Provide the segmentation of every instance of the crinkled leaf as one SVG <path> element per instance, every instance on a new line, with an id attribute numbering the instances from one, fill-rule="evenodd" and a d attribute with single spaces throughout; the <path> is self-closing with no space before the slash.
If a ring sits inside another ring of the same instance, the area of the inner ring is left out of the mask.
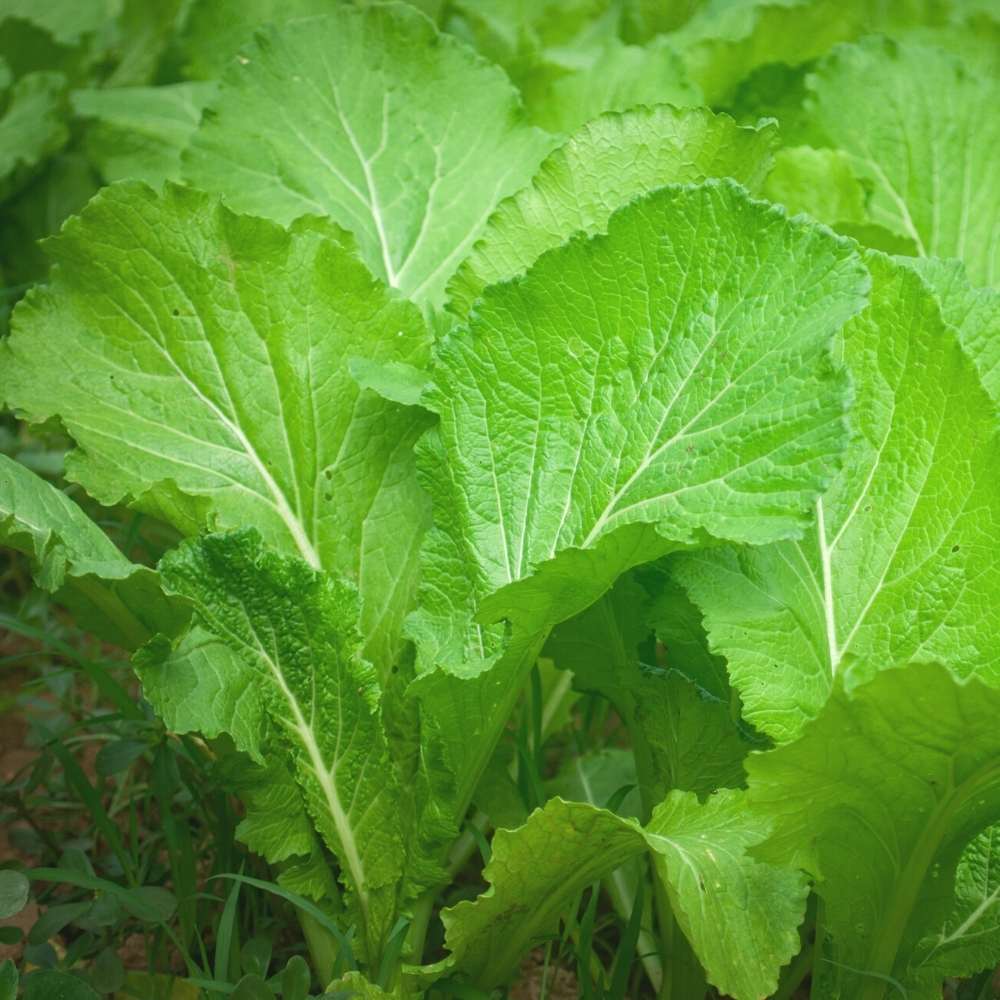
<path id="1" fill-rule="evenodd" d="M 684 111 L 664 106 L 604 116 L 584 127 L 545 160 L 531 184 L 502 203 L 489 221 L 480 239 L 448 289 L 454 311 L 465 315 L 484 287 L 521 275 L 546 251 L 561 245 L 578 231 L 593 235 L 605 231 L 612 213 L 638 196 L 670 183 L 696 183 L 711 177 L 733 177 L 752 191 L 759 188 L 769 170 L 777 133 L 772 124 L 754 128 L 737 126 L 730 118 L 702 109 Z"/>
<path id="2" fill-rule="evenodd" d="M 453 335 L 441 348 L 427 401 L 439 414 L 446 468 L 435 473 L 450 501 L 432 534 L 453 537 L 478 598 L 481 620 L 509 619 L 534 634 L 585 608 L 631 566 L 709 537 L 759 542 L 800 533 L 809 519 L 809 505 L 835 467 L 844 438 L 845 387 L 826 354 L 834 332 L 862 306 L 867 279 L 853 251 L 821 230 L 794 222 L 727 183 L 709 182 L 698 188 L 666 188 L 620 211 L 604 236 L 578 240 L 541 258 L 523 280 L 491 288 L 473 313 L 470 330 Z M 453 581 L 432 580 L 442 590 Z"/>
<path id="3" fill-rule="evenodd" d="M 287 231 L 268 221 L 234 215 L 205 194 L 168 185 L 163 194 L 128 182 L 106 189 L 48 246 L 57 266 L 50 286 L 32 291 L 15 311 L 13 336 L 1 347 L 0 383 L 9 402 L 31 421 L 58 416 L 80 447 L 67 457 L 67 474 L 103 503 L 128 502 L 169 519 L 184 531 L 256 525 L 268 543 L 357 580 L 363 600 L 362 630 L 379 671 L 388 670 L 400 646 L 399 630 L 415 584 L 417 548 L 429 512 L 413 474 L 412 443 L 426 425 L 427 416 L 359 389 L 348 368 L 355 355 L 423 364 L 429 335 L 415 308 L 392 297 L 339 242 L 342 234 L 329 224 L 306 220 Z"/>
<path id="4" fill-rule="evenodd" d="M 304 214 L 327 215 L 356 234 L 361 255 L 372 271 L 415 301 L 439 303 L 448 279 L 475 242 L 495 204 L 529 180 L 553 141 L 544 133 L 525 124 L 516 94 L 500 70 L 484 63 L 454 37 L 439 35 L 430 21 L 406 4 L 389 4 L 356 9 L 344 5 L 327 17 L 295 21 L 261 36 L 223 80 L 222 89 L 185 156 L 185 177 L 196 185 L 223 193 L 234 207 L 286 222 Z"/>
<path id="5" fill-rule="evenodd" d="M 873 222 L 913 240 L 919 256 L 957 257 L 963 260 L 974 285 L 990 284 L 1000 280 L 1000 181 L 992 151 L 1000 144 L 1000 117 L 983 111 L 1000 103 L 1000 87 L 994 80 L 978 78 L 951 55 L 937 48 L 873 38 L 854 45 L 840 47 L 821 63 L 808 83 L 812 96 L 807 102 L 813 144 L 836 147 L 846 152 L 857 175 L 873 187 L 868 209 Z"/>
<path id="6" fill-rule="evenodd" d="M 19 463 L 0 454 L 0 542 L 29 555 L 37 582 L 72 608 L 82 624 L 108 640 L 133 649 L 157 632 L 173 633 L 183 625 L 188 613 L 184 604 L 164 597 L 156 572 L 128 560 L 94 522 L 69 497 Z"/>
<path id="7" fill-rule="evenodd" d="M 976 370 L 941 317 L 935 298 L 911 270 L 876 254 L 868 256 L 874 282 L 871 305 L 844 329 L 843 361 L 854 382 L 853 437 L 842 472 L 818 504 L 816 526 L 802 539 L 754 549 L 721 549 L 676 557 L 675 573 L 704 612 L 713 649 L 727 658 L 733 683 L 742 696 L 747 718 L 777 740 L 790 740 L 823 705 L 839 673 L 846 672 L 853 683 L 877 669 L 915 657 L 939 657 L 964 674 L 998 677 L 996 634 L 1000 625 L 995 598 L 1000 582 L 993 542 L 1000 527 L 1000 497 L 994 472 L 1000 457 L 994 405 L 978 381 Z"/>
<path id="8" fill-rule="evenodd" d="M 125 179 L 140 180 L 157 187 L 165 180 L 179 180 L 181 153 L 199 123 L 203 109 L 215 92 L 213 83 L 182 83 L 164 86 L 77 90 L 72 95 L 73 108 L 78 115 L 91 120 L 86 133 L 86 151 L 107 183 Z"/>
<path id="9" fill-rule="evenodd" d="M 360 658 L 357 597 L 353 589 L 297 559 L 268 552 L 253 532 L 214 535 L 186 544 L 163 559 L 162 572 L 167 585 L 197 602 L 197 620 L 241 657 L 250 668 L 274 734 L 274 742 L 290 764 L 308 812 L 329 849 L 337 856 L 371 955 L 377 956 L 391 922 L 396 886 L 401 876 L 404 852 L 400 789 L 396 784 L 377 707 L 378 691 L 373 669 Z"/>
<path id="10" fill-rule="evenodd" d="M 995 722 L 1000 706 L 1000 692 L 975 680 L 962 683 L 938 664 L 916 664 L 880 672 L 873 680 L 847 694 L 840 684 L 819 715 L 793 743 L 748 759 L 751 810 L 774 820 L 774 833 L 765 850 L 767 858 L 806 869 L 816 880 L 816 890 L 822 898 L 829 962 L 820 962 L 825 995 L 881 1000 L 890 994 L 890 978 L 906 990 L 941 986 L 941 978 L 934 969 L 923 969 L 927 935 L 939 931 L 953 909 L 956 864 L 969 841 L 1000 817 L 1000 733 Z"/>

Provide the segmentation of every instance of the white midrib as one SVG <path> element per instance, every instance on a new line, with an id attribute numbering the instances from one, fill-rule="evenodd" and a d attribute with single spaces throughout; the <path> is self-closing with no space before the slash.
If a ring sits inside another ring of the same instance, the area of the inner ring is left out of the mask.
<path id="1" fill-rule="evenodd" d="M 327 767 L 311 726 L 307 722 L 295 696 L 288 686 L 278 666 L 258 643 L 258 650 L 288 705 L 294 721 L 294 730 L 301 744 L 306 750 L 313 772 L 322 791 L 344 853 L 344 860 L 353 880 L 364 917 L 367 921 L 369 907 L 364 868 L 349 817 L 343 807 L 332 774 L 332 768 Z"/>
<path id="2" fill-rule="evenodd" d="M 832 576 L 832 550 L 827 541 L 825 526 L 824 510 L 822 498 L 816 500 L 816 519 L 822 578 L 822 593 L 826 632 L 831 673 L 835 676 L 843 653 L 838 647 L 836 637 L 836 625 Z"/>

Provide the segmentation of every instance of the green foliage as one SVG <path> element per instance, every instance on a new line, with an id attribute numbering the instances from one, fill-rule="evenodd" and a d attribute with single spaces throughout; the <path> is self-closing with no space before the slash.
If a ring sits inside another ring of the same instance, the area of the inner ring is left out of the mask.
<path id="1" fill-rule="evenodd" d="M 0 268 L 2 279 L 0 514 L 2 619 L 0 706 L 24 719 L 31 756 L 0 795 L 13 856 L 0 871 L 0 917 L 30 921 L 0 932 L 19 960 L 0 964 L 0 997 L 327 998 L 483 997 L 504 988 L 533 953 L 545 993 L 557 968 L 588 998 L 887 1000 L 985 997 L 1000 948 L 999 642 L 1000 191 L 996 166 L 1000 14 L 973 0 L 683 0 L 549 0 L 9 2 L 0 10 Z"/>

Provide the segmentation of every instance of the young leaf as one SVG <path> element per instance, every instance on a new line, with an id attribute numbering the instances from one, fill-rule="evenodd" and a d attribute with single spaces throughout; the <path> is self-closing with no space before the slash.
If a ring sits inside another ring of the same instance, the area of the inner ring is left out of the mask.
<path id="1" fill-rule="evenodd" d="M 842 472 L 817 506 L 817 522 L 804 539 L 755 549 L 721 549 L 676 557 L 675 573 L 703 610 L 713 649 L 726 656 L 734 685 L 742 695 L 746 717 L 778 741 L 792 739 L 822 706 L 839 674 L 846 672 L 853 683 L 877 669 L 915 657 L 940 657 L 962 673 L 995 678 L 1000 665 L 995 637 L 1000 626 L 995 598 L 1000 578 L 992 541 L 1000 527 L 1000 495 L 993 472 L 1000 458 L 994 405 L 979 383 L 976 370 L 941 317 L 935 299 L 911 270 L 874 253 L 867 257 L 874 281 L 871 305 L 844 329 L 843 360 L 855 383 L 854 434 Z"/>
<path id="2" fill-rule="evenodd" d="M 6 455 L 0 455 L 0 542 L 30 556 L 37 583 L 73 608 L 81 623 L 104 638 L 128 648 L 135 648 L 157 632 L 174 633 L 184 624 L 189 613 L 183 603 L 163 596 L 156 572 L 130 562 L 95 523 L 61 491 Z"/>
<path id="3" fill-rule="evenodd" d="M 404 856 L 402 790 L 396 784 L 378 711 L 378 688 L 372 667 L 361 659 L 357 631 L 357 597 L 353 589 L 325 573 L 313 571 L 300 560 L 268 552 L 253 532 L 208 536 L 196 543 L 187 543 L 164 559 L 160 569 L 168 586 L 196 602 L 198 621 L 240 656 L 251 669 L 283 757 L 289 761 L 307 809 L 326 844 L 338 859 L 370 956 L 378 956 L 392 920 L 395 889 L 401 876 Z"/>
<path id="4" fill-rule="evenodd" d="M 185 156 L 185 177 L 197 186 L 224 193 L 232 206 L 285 222 L 306 214 L 326 215 L 356 234 L 361 255 L 373 272 L 416 302 L 440 303 L 447 281 L 472 246 L 497 202 L 526 183 L 552 145 L 550 136 L 525 124 L 516 93 L 500 70 L 485 63 L 455 38 L 438 34 L 431 21 L 406 4 L 380 4 L 358 9 L 343 4 L 327 16 L 296 21 L 261 35 L 224 78 L 221 91 Z"/>
<path id="5" fill-rule="evenodd" d="M 812 142 L 841 149 L 848 155 L 855 173 L 873 188 L 867 209 L 873 221 L 913 241 L 920 256 L 961 257 L 974 284 L 991 284 L 1000 279 L 1000 184 L 991 151 L 1000 143 L 1000 120 L 981 111 L 1000 101 L 1000 88 L 993 80 L 977 78 L 952 56 L 935 47 L 896 43 L 876 36 L 854 45 L 839 47 L 823 60 L 807 83 L 812 94 L 807 104 Z"/>
<path id="6" fill-rule="evenodd" d="M 486 286 L 508 280 L 527 271 L 543 252 L 559 246 L 579 231 L 592 235 L 605 231 L 611 214 L 635 198 L 670 183 L 696 183 L 712 177 L 733 177 L 752 191 L 759 188 L 768 172 L 778 133 L 772 122 L 755 128 L 738 126 L 726 115 L 716 115 L 705 108 L 681 111 L 666 105 L 605 115 L 583 127 L 544 161 L 531 184 L 501 203 L 448 288 L 452 310 L 464 316 Z"/>
<path id="7" fill-rule="evenodd" d="M 927 952 L 921 942 L 941 927 L 951 908 L 958 858 L 970 839 L 1000 818 L 1000 734 L 994 721 L 1000 708 L 1000 692 L 975 680 L 960 684 L 949 670 L 935 664 L 914 664 L 884 671 L 849 694 L 840 683 L 819 716 L 805 728 L 799 740 L 748 759 L 750 806 L 774 822 L 774 833 L 761 854 L 771 860 L 803 868 L 817 879 L 816 890 L 824 900 L 823 921 L 832 951 L 822 977 L 839 988 L 839 995 L 866 1000 L 884 1000 L 890 979 L 915 992 L 935 985 L 934 973 L 925 980 L 920 965 Z"/>
<path id="8" fill-rule="evenodd" d="M 8 401 L 32 421 L 59 416 L 80 447 L 67 457 L 67 474 L 104 504 L 124 500 L 171 520 L 182 530 L 255 525 L 269 544 L 357 580 L 363 603 L 362 630 L 380 670 L 388 670 L 400 646 L 399 630 L 415 583 L 417 546 L 429 514 L 412 470 L 412 443 L 427 424 L 427 416 L 359 389 L 347 366 L 353 356 L 424 364 L 429 334 L 414 307 L 390 297 L 347 249 L 337 228 L 312 219 L 287 231 L 270 222 L 234 215 L 207 195 L 169 185 L 162 195 L 135 183 L 107 188 L 49 246 L 57 266 L 50 285 L 29 294 L 16 311 L 13 334 L 0 349 L 0 382 Z M 65 357 L 74 357 L 74 378 L 66 378 Z"/>

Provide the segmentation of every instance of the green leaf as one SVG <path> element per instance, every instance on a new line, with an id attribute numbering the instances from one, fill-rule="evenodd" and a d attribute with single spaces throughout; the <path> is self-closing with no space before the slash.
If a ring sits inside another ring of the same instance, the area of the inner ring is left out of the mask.
<path id="1" fill-rule="evenodd" d="M 17 969 L 12 960 L 8 958 L 0 962 L 0 1000 L 16 1000 L 19 976 L 18 975 Z"/>
<path id="2" fill-rule="evenodd" d="M 177 44 L 183 54 L 185 75 L 196 80 L 215 80 L 230 66 L 245 56 L 252 44 L 254 33 L 269 24 L 282 25 L 291 20 L 328 13 L 331 7 L 330 0 L 192 0 Z"/>
<path id="3" fill-rule="evenodd" d="M 1000 866 L 997 862 L 1000 855 L 1000 825 L 993 825 L 972 840 L 963 852 L 955 872 L 954 899 L 951 910 L 940 926 L 922 940 L 918 948 L 918 957 L 912 964 L 915 973 L 930 983 L 939 982 L 947 977 L 963 976 L 995 966 L 1000 959 Z"/>
<path id="4" fill-rule="evenodd" d="M 855 384 L 852 418 L 855 432 L 841 473 L 817 505 L 817 524 L 804 539 L 755 549 L 725 549 L 678 556 L 674 573 L 703 610 L 713 649 L 727 658 L 733 683 L 742 695 L 746 717 L 778 741 L 791 740 L 822 706 L 841 673 L 854 684 L 878 669 L 916 657 L 939 657 L 963 675 L 998 676 L 996 595 L 1000 577 L 991 542 L 1000 527 L 1000 497 L 993 472 L 1000 457 L 994 405 L 981 386 L 975 369 L 942 319 L 935 298 L 911 270 L 872 253 L 868 258 L 874 281 L 870 307 L 844 329 L 843 361 Z"/>
<path id="5" fill-rule="evenodd" d="M 23 186 L 43 161 L 61 148 L 70 137 L 66 122 L 65 78 L 57 73 L 39 72 L 25 75 L 12 86 L 0 104 L 3 111 L 0 121 L 0 201 L 8 198 Z"/>
<path id="6" fill-rule="evenodd" d="M 424 581 L 455 596 L 451 609 L 478 598 L 480 622 L 509 618 L 524 635 L 538 634 L 585 608 L 631 566 L 714 537 L 754 542 L 800 534 L 808 524 L 810 505 L 833 471 L 843 444 L 844 383 L 833 370 L 827 351 L 836 330 L 862 306 L 868 277 L 848 246 L 747 196 L 732 183 L 709 182 L 697 188 L 667 188 L 632 204 L 612 218 L 607 236 L 577 240 L 541 258 L 523 280 L 491 287 L 474 311 L 468 331 L 460 330 L 441 346 L 426 403 L 438 411 L 445 468 L 428 452 L 425 478 L 441 515 L 429 538 Z M 419 624 L 430 631 L 436 609 L 424 601 Z"/>
<path id="7" fill-rule="evenodd" d="M 949 261 L 932 258 L 922 258 L 905 261 L 917 271 L 935 293 L 944 319 L 956 329 L 962 346 L 975 364 L 984 387 L 996 405 L 1000 406 L 1000 292 L 991 288 L 973 288 L 969 283 L 964 266 L 958 261 Z"/>
<path id="8" fill-rule="evenodd" d="M 493 838 L 491 858 L 482 875 L 491 888 L 477 899 L 460 903 L 442 912 L 450 956 L 435 969 L 440 972 L 453 968 L 474 985 L 485 990 L 504 984 L 513 976 L 523 955 L 543 936 L 555 930 L 558 920 L 567 914 L 580 891 L 643 851 L 646 845 L 640 825 L 584 803 L 570 803 L 557 798 L 549 801 L 543 810 L 536 810 L 523 826 L 514 831 L 499 830 Z"/>
<path id="9" fill-rule="evenodd" d="M 764 997 L 773 993 L 777 985 L 778 970 L 796 954 L 801 946 L 797 929 L 804 916 L 808 888 L 800 873 L 756 860 L 751 853 L 770 834 L 770 823 L 749 814 L 744 792 L 723 789 L 701 805 L 693 793 L 672 792 L 654 812 L 646 834 L 653 852 L 654 864 L 667 891 L 673 915 L 705 969 L 710 983 L 738 1000 Z"/>
<path id="10" fill-rule="evenodd" d="M 273 1000 L 274 994 L 264 979 L 255 974 L 249 974 L 240 979 L 231 995 L 234 1000 Z"/>
<path id="11" fill-rule="evenodd" d="M 156 572 L 130 562 L 91 519 L 62 492 L 7 456 L 0 455 L 0 542 L 28 555 L 38 583 L 72 608 L 82 624 L 108 640 L 133 649 L 156 632 L 175 633 L 187 619 L 188 612 L 183 603 L 163 596 Z"/>
<path id="12" fill-rule="evenodd" d="M 991 150 L 1000 144 L 1000 120 L 981 111 L 1000 102 L 1000 88 L 993 80 L 976 78 L 956 58 L 936 48 L 872 38 L 855 45 L 840 47 L 824 60 L 807 83 L 812 95 L 807 104 L 813 145 L 828 145 L 845 151 L 857 176 L 873 188 L 867 209 L 874 222 L 914 241 L 918 255 L 962 258 L 975 285 L 1000 281 L 1000 190 Z"/>
<path id="13" fill-rule="evenodd" d="M 172 893 L 162 887 L 144 886 L 129 888 L 96 876 L 63 868 L 37 868 L 29 870 L 30 879 L 71 885 L 110 895 L 114 897 L 128 913 L 142 921 L 157 924 L 167 922 L 176 910 L 176 899 Z"/>
<path id="14" fill-rule="evenodd" d="M 57 41 L 64 44 L 72 44 L 80 41 L 82 37 L 99 33 L 120 11 L 122 6 L 121 0 L 50 0 L 43 4 L 34 3 L 29 0 L 5 0 L 2 17 L 27 21 L 45 30 Z"/>
<path id="15" fill-rule="evenodd" d="M 496 203 L 529 180 L 553 140 L 523 122 L 516 94 L 500 70 L 485 63 L 454 38 L 438 34 L 430 21 L 406 4 L 391 4 L 356 9 L 343 5 L 326 17 L 296 21 L 261 35 L 223 80 L 222 89 L 185 156 L 185 177 L 197 186 L 224 193 L 234 207 L 286 222 L 304 214 L 327 215 L 356 234 L 360 254 L 373 272 L 416 302 L 440 304 L 446 282 L 472 247 Z"/>
<path id="16" fill-rule="evenodd" d="M 940 929 L 952 910 L 957 863 L 969 840 L 1000 818 L 1000 733 L 995 724 L 1000 692 L 973 679 L 961 684 L 947 669 L 935 664 L 914 664 L 882 672 L 849 694 L 840 683 L 819 716 L 805 728 L 799 740 L 748 759 L 749 799 L 752 811 L 774 820 L 774 832 L 762 854 L 771 860 L 801 868 L 813 875 L 821 899 L 830 961 L 822 964 L 826 995 L 852 996 L 862 1000 L 884 1000 L 891 979 L 907 990 L 940 988 L 941 978 L 935 969 L 923 969 L 928 935 Z"/>
<path id="17" fill-rule="evenodd" d="M 640 195 L 670 183 L 696 183 L 711 177 L 731 176 L 752 190 L 759 189 L 768 171 L 777 134 L 772 123 L 753 128 L 737 126 L 730 118 L 702 109 L 682 111 L 669 107 L 655 107 L 604 116 L 586 125 L 545 160 L 531 184 L 502 203 L 487 224 L 480 239 L 448 288 L 453 310 L 464 315 L 485 287 L 521 275 L 545 252 L 562 244 L 578 231 L 593 235 L 605 231 L 612 213 Z"/>
<path id="18" fill-rule="evenodd" d="M 798 948 L 797 926 L 804 912 L 806 888 L 800 876 L 751 859 L 745 851 L 765 838 L 768 824 L 755 819 L 745 826 L 746 809 L 737 793 L 721 793 L 702 807 L 693 795 L 675 793 L 659 808 L 646 832 L 636 822 L 584 803 L 552 799 L 516 831 L 498 831 L 484 876 L 491 887 L 475 901 L 463 902 L 442 912 L 451 957 L 425 971 L 439 973 L 453 968 L 477 987 L 488 989 L 508 981 L 522 956 L 542 935 L 551 932 L 583 889 L 648 848 L 671 896 L 675 913 L 715 986 L 739 1000 L 762 997 L 774 990 L 778 969 Z"/>
<path id="19" fill-rule="evenodd" d="M 688 79 L 682 61 L 665 40 L 659 39 L 647 46 L 627 45 L 615 38 L 608 38 L 585 63 L 558 75 L 536 93 L 529 92 L 526 99 L 527 110 L 534 123 L 550 131 L 569 133 L 605 112 L 625 111 L 638 105 L 673 105 L 679 107 L 695 106 L 702 103 L 700 92 Z"/>
<path id="20" fill-rule="evenodd" d="M 254 532 L 207 536 L 197 543 L 187 543 L 163 559 L 162 572 L 167 585 L 196 602 L 198 620 L 246 662 L 265 708 L 280 757 L 289 762 L 307 810 L 327 846 L 338 858 L 372 957 L 378 956 L 391 922 L 395 891 L 402 872 L 404 854 L 402 790 L 396 784 L 378 711 L 378 687 L 373 668 L 361 659 L 356 591 L 332 576 L 312 570 L 300 560 L 268 552 Z"/>
<path id="21" fill-rule="evenodd" d="M 124 179 L 141 180 L 155 187 L 167 180 L 179 180 L 181 153 L 199 124 L 203 109 L 217 90 L 213 83 L 181 83 L 154 87 L 125 87 L 77 90 L 70 96 L 75 113 L 89 120 L 85 140 L 87 153 L 107 184 Z"/>
<path id="22" fill-rule="evenodd" d="M 30 887 L 30 883 L 27 877 L 21 872 L 14 869 L 1 869 L 0 874 L 0 919 L 5 919 L 13 916 L 20 912 L 27 903 Z"/>
<path id="23" fill-rule="evenodd" d="M 779 150 L 775 156 L 774 166 L 764 186 L 764 192 L 768 199 L 782 204 L 792 213 L 805 213 L 832 226 L 844 222 L 862 224 L 868 221 L 865 189 L 853 172 L 849 158 L 841 150 L 817 149 L 807 146 L 797 146 Z"/>
<path id="24" fill-rule="evenodd" d="M 429 421 L 426 415 L 360 390 L 347 365 L 355 355 L 424 365 L 429 335 L 415 308 L 388 295 L 341 243 L 342 234 L 330 224 L 306 220 L 287 231 L 270 222 L 234 215 L 207 195 L 170 185 L 162 195 L 134 183 L 107 188 L 48 245 L 58 268 L 49 287 L 32 291 L 16 310 L 13 335 L 0 348 L 0 382 L 9 402 L 31 421 L 58 416 L 80 447 L 67 457 L 67 475 L 104 504 L 126 501 L 169 520 L 185 531 L 255 525 L 270 545 L 351 577 L 361 590 L 367 652 L 382 673 L 389 670 L 401 646 L 399 631 L 416 583 L 417 549 L 429 512 L 415 480 L 411 444 Z M 71 379 L 63 362 L 75 358 Z"/>
<path id="25" fill-rule="evenodd" d="M 258 763 L 263 763 L 262 739 L 265 721 L 263 705 L 251 671 L 241 657 L 203 627 L 196 623 L 174 642 L 161 635 L 137 651 L 132 661 L 136 673 L 142 683 L 144 695 L 170 731 L 178 734 L 199 733 L 206 738 L 213 739 L 225 733 L 231 736 L 236 747 Z"/>
<path id="26" fill-rule="evenodd" d="M 99 996 L 88 984 L 78 977 L 65 973 L 52 970 L 31 972 L 23 981 L 23 1000 L 99 1000 Z"/>
<path id="27" fill-rule="evenodd" d="M 574 671 L 574 685 L 580 690 L 597 692 L 609 700 L 628 727 L 644 803 L 647 811 L 673 789 L 696 792 L 701 799 L 721 787 L 739 787 L 744 781 L 742 761 L 749 747 L 739 731 L 727 701 L 709 695 L 682 674 L 640 664 L 637 646 L 648 637 L 645 593 L 627 577 L 582 614 L 556 627 L 545 648 L 559 667 Z"/>

